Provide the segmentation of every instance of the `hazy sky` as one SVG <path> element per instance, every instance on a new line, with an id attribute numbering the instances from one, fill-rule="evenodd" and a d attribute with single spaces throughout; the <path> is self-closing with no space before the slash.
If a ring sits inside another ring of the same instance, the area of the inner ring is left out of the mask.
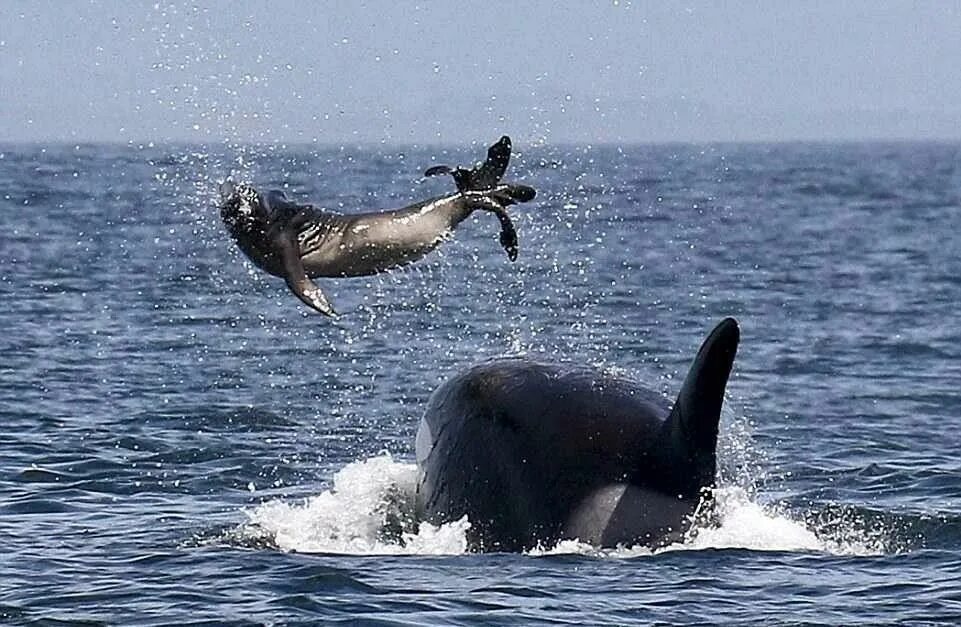
<path id="1" fill-rule="evenodd" d="M 960 138 L 961 126 L 961 2 L 559 2 L 508 0 L 437 2 L 277 2 L 24 2 L 0 0 L 0 141 L 64 140 L 157 141 L 186 140 L 449 143 L 489 139 L 505 132 L 526 143 L 873 138 Z"/>

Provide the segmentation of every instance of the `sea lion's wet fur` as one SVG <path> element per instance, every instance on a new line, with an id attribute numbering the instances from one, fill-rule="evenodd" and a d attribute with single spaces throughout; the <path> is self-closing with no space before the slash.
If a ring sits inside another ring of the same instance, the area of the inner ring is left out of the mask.
<path id="1" fill-rule="evenodd" d="M 397 210 L 342 215 L 291 202 L 280 190 L 260 194 L 250 185 L 228 181 L 221 186 L 221 216 L 230 233 L 241 249 L 256 265 L 272 275 L 284 278 L 297 297 L 319 312 L 330 315 L 335 313 L 321 291 L 310 279 L 314 277 L 352 277 L 372 275 L 414 262 L 430 252 L 449 236 L 458 225 L 477 209 L 495 213 L 501 225 L 500 241 L 512 262 L 517 257 L 518 247 L 516 230 L 505 208 L 512 204 L 532 200 L 537 192 L 529 186 L 498 183 L 509 162 L 511 142 L 506 136 L 489 148 L 487 160 L 472 170 L 456 169 L 457 193 L 431 199 Z M 427 172 L 438 173 L 436 166 Z"/>

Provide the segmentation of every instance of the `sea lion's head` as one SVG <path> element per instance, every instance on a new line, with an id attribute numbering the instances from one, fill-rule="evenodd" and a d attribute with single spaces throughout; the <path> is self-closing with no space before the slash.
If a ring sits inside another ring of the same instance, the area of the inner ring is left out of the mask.
<path id="1" fill-rule="evenodd" d="M 235 183 L 229 179 L 220 185 L 221 201 L 220 211 L 222 220 L 232 235 L 236 237 L 257 230 L 263 230 L 268 220 L 268 212 L 257 191 L 247 183 Z"/>

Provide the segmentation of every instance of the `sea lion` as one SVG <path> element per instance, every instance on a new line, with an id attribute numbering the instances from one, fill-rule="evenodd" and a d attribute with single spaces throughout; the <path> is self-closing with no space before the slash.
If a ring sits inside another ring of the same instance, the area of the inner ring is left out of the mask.
<path id="1" fill-rule="evenodd" d="M 221 186 L 221 218 L 240 248 L 258 267 L 273 275 L 284 278 L 293 293 L 314 310 L 329 316 L 337 315 L 323 292 L 311 279 L 317 277 L 352 277 L 372 275 L 414 262 L 438 246 L 460 223 L 477 210 L 490 211 L 501 223 L 500 241 L 512 262 L 518 256 L 517 232 L 505 207 L 530 200 L 537 194 L 531 186 L 500 182 L 510 161 L 511 141 L 506 135 L 488 148 L 487 160 L 471 169 L 435 166 L 425 171 L 427 176 L 450 173 L 457 186 L 457 193 L 430 199 L 398 210 L 351 214 L 338 214 L 289 201 L 283 192 L 274 190 L 261 194 L 250 185 L 227 180 Z"/>

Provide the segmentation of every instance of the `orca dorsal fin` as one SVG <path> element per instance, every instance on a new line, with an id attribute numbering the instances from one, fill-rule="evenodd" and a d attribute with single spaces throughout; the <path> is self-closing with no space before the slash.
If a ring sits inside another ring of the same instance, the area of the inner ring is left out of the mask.
<path id="1" fill-rule="evenodd" d="M 683 496 L 693 497 L 704 488 L 713 487 L 715 479 L 718 427 L 727 382 L 732 369 L 740 336 L 738 324 L 733 318 L 726 318 L 720 322 L 703 342 L 690 368 L 671 411 L 662 429 L 661 450 L 666 456 L 665 463 L 673 469 L 682 464 L 685 471 L 672 473 L 679 480 L 675 487 Z"/>

